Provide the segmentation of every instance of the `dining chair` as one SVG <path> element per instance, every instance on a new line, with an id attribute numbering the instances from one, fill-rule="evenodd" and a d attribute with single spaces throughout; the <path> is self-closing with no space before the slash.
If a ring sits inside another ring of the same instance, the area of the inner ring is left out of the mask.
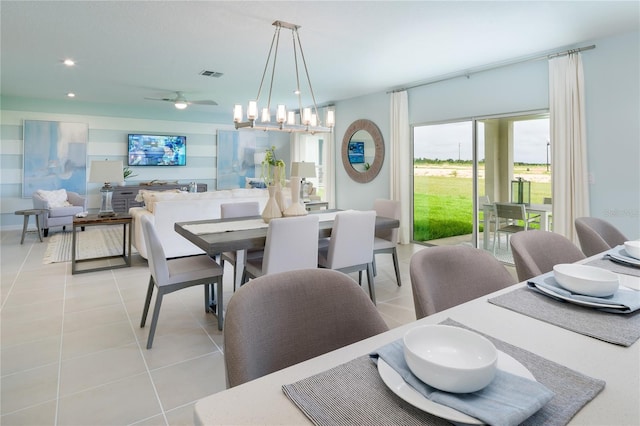
<path id="1" fill-rule="evenodd" d="M 163 249 L 153 224 L 146 216 L 141 216 L 142 228 L 146 246 L 149 250 L 148 260 L 150 272 L 150 276 L 146 298 L 141 320 L 140 327 L 144 328 L 152 297 L 154 286 L 158 289 L 146 348 L 151 349 L 155 333 L 161 306 L 164 295 L 189 287 L 197 285 L 204 285 L 205 312 L 212 311 L 209 288 L 212 283 L 217 283 L 217 289 L 215 310 L 217 314 L 219 331 L 223 329 L 223 317 L 222 268 L 210 257 L 206 255 L 192 256 L 167 260 Z"/>
<path id="2" fill-rule="evenodd" d="M 380 254 L 391 254 L 395 271 L 397 285 L 401 287 L 401 280 L 397 252 L 398 228 L 391 228 L 393 229 L 375 230 L 373 253 L 374 253 L 373 268 L 374 277 L 377 273 L 375 255 Z M 374 202 L 374 208 L 377 216 L 385 217 L 400 220 L 401 210 L 400 202 L 392 200 L 382 199 L 376 199 Z"/>
<path id="3" fill-rule="evenodd" d="M 419 319 L 509 286 L 515 284 L 516 280 L 501 263 L 486 251 L 468 246 L 437 246 L 425 248 L 412 255 L 410 262 L 410 274 L 416 317 Z"/>
<path id="4" fill-rule="evenodd" d="M 338 212 L 335 217 L 330 238 L 325 243 L 321 243 L 317 255 L 318 267 L 337 270 L 345 273 L 358 272 L 359 276 L 358 281 L 360 285 L 362 281 L 362 271 L 366 271 L 370 297 L 374 304 L 376 304 L 374 283 L 373 264 L 373 256 L 376 214 L 375 210 L 364 211 L 349 210 Z"/>
<path id="5" fill-rule="evenodd" d="M 317 268 L 318 237 L 319 231 L 319 215 L 306 215 L 301 216 L 278 218 L 271 219 L 269 222 L 263 255 L 248 258 L 245 264 L 242 281 L 246 283 L 248 279 L 275 273 L 302 269 Z"/>
<path id="6" fill-rule="evenodd" d="M 224 203 L 220 205 L 222 219 L 247 217 L 256 216 L 260 216 L 260 207 L 258 201 L 250 201 L 248 202 Z M 242 274 L 242 269 L 238 273 L 237 263 L 238 255 L 244 256 L 243 264 L 249 256 L 256 258 L 262 256 L 263 250 L 261 249 L 255 249 L 251 250 L 243 250 L 241 254 L 237 251 L 229 252 L 223 252 L 220 256 L 220 266 L 224 269 L 225 262 L 229 262 L 234 269 L 233 275 L 234 291 L 236 290 L 236 286 L 238 274 Z"/>
<path id="7" fill-rule="evenodd" d="M 496 225 L 494 232 L 493 250 L 494 256 L 496 252 L 496 241 L 499 240 L 501 233 L 506 234 L 507 238 L 507 249 L 509 246 L 509 236 L 515 233 L 528 230 L 528 225 L 532 222 L 534 218 L 528 218 L 524 204 L 504 203 L 495 203 Z"/>
<path id="8" fill-rule="evenodd" d="M 584 259 L 585 257 L 581 250 L 577 247 L 568 239 L 562 235 L 547 231 L 535 230 L 534 231 L 520 232 L 513 235 L 510 242 L 517 274 L 519 281 L 524 281 L 536 276 L 552 271 L 555 264 L 568 263 L 572 263 Z"/>
<path id="9" fill-rule="evenodd" d="M 255 279 L 238 289 L 230 301 L 226 313 L 224 332 L 224 356 L 228 386 L 232 387 L 386 331 L 388 327 L 373 304 L 359 286 L 348 276 L 340 272 L 323 269 L 309 269 L 266 275 Z"/>
<path id="10" fill-rule="evenodd" d="M 587 256 L 591 256 L 608 250 L 622 244 L 629 239 L 616 228 L 616 227 L 606 220 L 594 217 L 581 217 L 575 219 L 575 225 L 577 234 L 582 251 Z"/>

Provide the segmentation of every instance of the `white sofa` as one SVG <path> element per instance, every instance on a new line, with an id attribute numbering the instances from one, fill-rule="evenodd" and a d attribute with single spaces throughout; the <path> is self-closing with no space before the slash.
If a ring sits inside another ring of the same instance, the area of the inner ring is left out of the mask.
<path id="1" fill-rule="evenodd" d="M 133 207 L 129 211 L 133 218 L 133 231 L 132 244 L 145 259 L 147 258 L 147 250 L 143 237 L 140 217 L 144 215 L 148 216 L 156 228 L 166 255 L 169 258 L 200 254 L 205 253 L 174 230 L 174 223 L 180 222 L 220 218 L 220 205 L 224 203 L 254 201 L 258 201 L 262 212 L 268 200 L 268 193 L 266 189 L 242 189 L 237 189 L 196 193 L 183 193 L 169 192 L 149 194 L 145 194 L 145 207 Z"/>

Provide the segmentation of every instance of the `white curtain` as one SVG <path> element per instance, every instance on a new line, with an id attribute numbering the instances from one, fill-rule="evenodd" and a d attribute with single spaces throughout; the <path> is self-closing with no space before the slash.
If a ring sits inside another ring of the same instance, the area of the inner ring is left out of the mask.
<path id="1" fill-rule="evenodd" d="M 549 60 L 549 92 L 551 139 L 551 155 L 553 171 L 552 187 L 553 209 L 553 227 L 555 232 L 565 236 L 578 245 L 574 222 L 577 217 L 589 216 L 589 195 L 586 144 L 585 101 L 583 69 L 580 52 L 567 55 Z"/>
<path id="2" fill-rule="evenodd" d="M 398 233 L 400 244 L 406 244 L 411 241 L 410 234 L 410 202 L 412 194 L 410 192 L 410 171 L 413 171 L 412 166 L 410 148 L 410 132 L 408 118 L 408 95 L 406 91 L 400 91 L 391 93 L 390 102 L 390 191 L 392 200 L 400 201 L 401 207 L 401 211 L 400 228 Z"/>

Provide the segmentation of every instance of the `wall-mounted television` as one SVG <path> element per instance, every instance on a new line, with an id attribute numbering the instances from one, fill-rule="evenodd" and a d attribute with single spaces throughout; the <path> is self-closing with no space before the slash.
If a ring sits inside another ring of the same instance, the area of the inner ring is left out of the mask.
<path id="1" fill-rule="evenodd" d="M 357 164 L 365 162 L 364 155 L 364 142 L 360 141 L 350 141 L 348 145 L 348 156 L 350 164 Z"/>
<path id="2" fill-rule="evenodd" d="M 186 166 L 186 136 L 166 135 L 136 134 L 128 134 L 128 166 Z"/>

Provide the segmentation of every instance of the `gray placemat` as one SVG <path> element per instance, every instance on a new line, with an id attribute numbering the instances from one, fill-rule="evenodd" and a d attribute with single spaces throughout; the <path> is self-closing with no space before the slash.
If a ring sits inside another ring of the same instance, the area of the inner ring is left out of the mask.
<path id="1" fill-rule="evenodd" d="M 610 313 L 557 300 L 526 288 L 522 287 L 488 300 L 491 303 L 581 334 L 599 339 L 607 342 L 629 347 L 640 338 L 640 311 L 628 314 L 620 314 Z"/>
<path id="2" fill-rule="evenodd" d="M 612 261 L 607 258 L 599 258 L 586 263 L 584 264 L 586 265 L 603 268 L 613 272 L 628 275 L 640 277 L 640 268 L 630 267 L 632 266 L 626 266 L 622 264 Z"/>
<path id="3" fill-rule="evenodd" d="M 417 409 L 400 398 L 388 389 L 380 377 L 373 361 L 366 355 L 313 376 L 282 387 L 288 398 L 316 425 L 448 425 L 451 423 Z M 486 335 L 498 349 L 510 355 L 524 365 L 538 381 L 546 386 L 555 393 L 554 398 L 539 411 L 524 422 L 525 425 L 565 425 L 579 410 L 596 396 L 604 387 L 604 381 L 591 378 L 561 365 L 522 349 Z M 448 318 L 443 324 L 452 325 L 469 328 Z"/>

